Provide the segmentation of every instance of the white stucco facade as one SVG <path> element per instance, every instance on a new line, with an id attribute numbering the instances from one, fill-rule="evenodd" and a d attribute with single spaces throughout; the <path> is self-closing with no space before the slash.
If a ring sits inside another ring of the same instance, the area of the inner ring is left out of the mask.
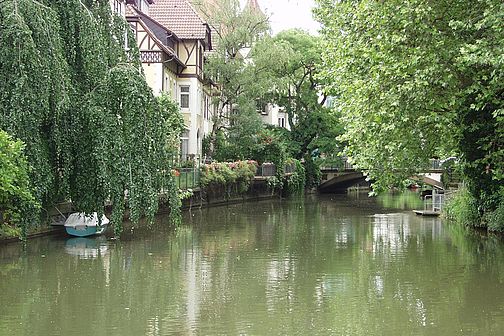
<path id="1" fill-rule="evenodd" d="M 263 123 L 272 125 L 284 128 L 290 130 L 290 126 L 288 121 L 288 117 L 282 108 L 276 105 L 272 104 L 267 104 L 259 113 L 261 114 L 261 118 Z"/>
<path id="2" fill-rule="evenodd" d="M 177 100 L 180 106 L 187 132 L 187 140 L 185 136 L 181 141 L 188 141 L 187 148 L 182 144 L 182 156 L 190 155 L 191 156 L 201 157 L 202 153 L 202 141 L 205 136 L 211 132 L 212 128 L 212 121 L 213 109 L 210 98 L 203 83 L 197 78 L 179 78 L 177 81 Z M 185 103 L 183 96 L 188 93 L 183 88 L 189 87 L 189 102 L 188 107 Z"/>

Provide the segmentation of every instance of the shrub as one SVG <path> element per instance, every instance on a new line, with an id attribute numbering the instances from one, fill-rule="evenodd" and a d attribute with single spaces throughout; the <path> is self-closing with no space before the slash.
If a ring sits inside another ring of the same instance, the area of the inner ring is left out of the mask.
<path id="1" fill-rule="evenodd" d="M 230 163 L 214 162 L 203 166 L 201 178 L 201 184 L 203 187 L 216 186 L 222 186 L 226 187 L 236 183 L 240 193 L 246 192 L 248 189 L 257 169 L 257 162 L 249 160 L 250 161 L 239 161 Z"/>
<path id="2" fill-rule="evenodd" d="M 35 216 L 38 205 L 33 195 L 28 175 L 29 167 L 24 152 L 24 146 L 23 142 L 14 139 L 5 132 L 0 130 L 0 235 L 11 236 L 20 235 L 25 238 L 28 225 Z"/>
<path id="3" fill-rule="evenodd" d="M 461 188 L 457 193 L 447 204 L 444 208 L 444 215 L 449 219 L 458 224 L 467 226 L 476 227 L 480 227 L 482 226 L 480 214 L 479 213 L 476 199 L 472 196 L 466 188 Z"/>
<path id="4" fill-rule="evenodd" d="M 287 194 L 292 194 L 304 190 L 305 185 L 306 181 L 306 173 L 305 169 L 299 160 L 293 159 L 291 158 L 286 160 L 286 164 L 295 166 L 294 172 L 286 177 L 286 190 Z"/>
<path id="5" fill-rule="evenodd" d="M 504 232 L 504 186 L 500 191 L 500 195 L 497 207 L 494 211 L 490 212 L 485 215 L 485 221 L 487 224 L 489 230 L 491 231 Z"/>
<path id="6" fill-rule="evenodd" d="M 310 189 L 318 187 L 320 183 L 322 178 L 322 174 L 320 168 L 320 162 L 315 162 L 311 156 L 307 155 L 305 157 L 304 168 L 306 177 L 305 180 L 305 184 L 306 188 Z"/>

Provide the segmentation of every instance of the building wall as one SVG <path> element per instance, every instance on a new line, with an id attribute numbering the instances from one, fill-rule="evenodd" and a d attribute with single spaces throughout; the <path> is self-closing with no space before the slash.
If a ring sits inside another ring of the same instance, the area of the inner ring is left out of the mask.
<path id="1" fill-rule="evenodd" d="M 154 95 L 159 95 L 163 89 L 163 63 L 142 63 L 142 65 L 146 79 L 148 85 L 152 88 Z"/>
<path id="2" fill-rule="evenodd" d="M 189 133 L 188 155 L 201 155 L 201 144 L 202 134 L 201 125 L 198 121 L 198 117 L 201 113 L 200 93 L 201 83 L 195 78 L 178 78 L 177 83 L 177 100 L 180 106 L 181 102 L 181 86 L 189 86 L 189 107 L 185 108 L 181 106 L 181 113 L 183 114 L 185 125 Z"/>
<path id="3" fill-rule="evenodd" d="M 289 130 L 291 129 L 288 123 L 288 119 L 287 115 L 279 106 L 272 104 L 267 104 L 265 111 L 260 111 L 263 123 L 272 125 L 285 128 Z"/>
<path id="4" fill-rule="evenodd" d="M 163 88 L 165 93 L 169 95 L 174 101 L 177 101 L 177 81 L 178 79 L 176 74 L 167 67 L 165 65 L 164 70 L 164 86 Z"/>
<path id="5" fill-rule="evenodd" d="M 186 67 L 182 72 L 182 75 L 196 75 L 199 73 L 197 68 L 201 44 L 200 41 L 194 40 L 184 40 L 179 43 L 178 48 L 178 55 L 180 60 L 185 63 Z"/>
<path id="6" fill-rule="evenodd" d="M 181 153 L 184 158 L 188 158 L 192 156 L 201 157 L 202 151 L 202 140 L 206 134 L 210 133 L 212 129 L 212 117 L 214 108 L 211 104 L 211 87 L 203 85 L 203 60 L 204 44 L 198 40 L 181 40 L 176 44 L 174 49 L 179 59 L 187 66 L 183 69 L 177 65 L 176 61 L 172 60 L 163 53 L 165 63 L 153 63 L 161 61 L 154 60 L 150 63 L 145 63 L 152 60 L 146 57 L 142 64 L 147 82 L 157 96 L 163 91 L 168 94 L 181 105 L 181 87 L 189 85 L 189 107 L 180 107 L 186 128 L 181 137 Z M 145 36 L 146 32 L 137 25 L 137 35 L 140 51 L 161 51 L 158 46 L 153 44 L 150 38 Z M 148 4 L 146 0 L 136 0 L 137 8 L 142 12 L 148 15 Z"/>

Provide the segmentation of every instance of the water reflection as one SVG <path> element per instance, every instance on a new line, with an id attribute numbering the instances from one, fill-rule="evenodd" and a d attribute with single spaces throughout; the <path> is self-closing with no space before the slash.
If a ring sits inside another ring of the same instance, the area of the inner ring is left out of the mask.
<path id="1" fill-rule="evenodd" d="M 173 232 L 162 217 L 153 229 L 137 229 L 134 236 L 126 236 L 120 241 L 47 238 L 33 241 L 26 253 L 12 246 L 0 249 L 0 301 L 6 304 L 0 306 L 0 335 L 193 335 L 206 334 L 294 335 L 302 333 L 313 335 L 462 335 L 467 334 L 498 335 L 504 325 L 504 248 L 501 240 L 493 236 L 482 236 L 444 224 L 437 218 L 416 217 L 410 212 L 378 206 L 375 199 L 334 196 L 322 196 L 303 199 L 261 202 L 198 210 L 184 214 L 184 225 Z M 86 311 L 86 320 L 80 319 L 82 311 Z"/>
<path id="2" fill-rule="evenodd" d="M 420 196 L 420 192 L 403 192 L 401 193 L 384 193 L 377 196 L 377 202 L 385 208 L 394 209 L 403 209 L 407 210 L 418 209 L 423 209 L 423 201 Z"/>
<path id="3" fill-rule="evenodd" d="M 107 242 L 105 237 L 101 236 L 102 237 L 86 238 L 81 237 L 77 238 L 69 238 L 66 242 L 65 246 L 65 250 L 67 254 L 76 256 L 82 259 L 94 259 L 100 256 L 104 256 L 107 252 L 108 248 Z"/>

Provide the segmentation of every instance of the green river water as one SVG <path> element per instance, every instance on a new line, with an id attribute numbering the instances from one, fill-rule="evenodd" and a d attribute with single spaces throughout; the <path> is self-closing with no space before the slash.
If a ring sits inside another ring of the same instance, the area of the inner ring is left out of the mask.
<path id="1" fill-rule="evenodd" d="M 150 228 L 141 227 L 126 233 L 119 242 L 105 238 L 72 238 L 62 235 L 32 239 L 24 251 L 18 243 L 0 246 L 0 335 L 12 336 L 21 335 L 120 335 L 124 336 L 159 335 L 504 335 L 504 240 L 497 236 L 488 236 L 443 223 L 441 219 L 416 217 L 408 208 L 423 208 L 414 194 L 369 199 L 360 193 L 344 196 L 311 196 L 286 200 L 272 200 L 193 210 L 184 214 L 184 224 L 176 230 L 167 228 L 167 218 L 160 217 L 157 224 Z"/>

